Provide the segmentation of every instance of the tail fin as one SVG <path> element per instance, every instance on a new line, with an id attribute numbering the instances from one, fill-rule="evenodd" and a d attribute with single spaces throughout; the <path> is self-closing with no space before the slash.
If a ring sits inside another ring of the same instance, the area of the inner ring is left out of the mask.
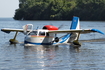
<path id="1" fill-rule="evenodd" d="M 80 29 L 79 17 L 73 17 L 73 18 L 70 29 L 77 29 L 75 30 Z"/>
<path id="2" fill-rule="evenodd" d="M 76 30 L 80 29 L 79 17 L 73 17 L 70 29 L 75 29 Z M 71 35 L 69 39 L 70 42 L 73 42 L 78 44 L 78 42 L 77 42 L 80 34 L 78 33 L 71 33 Z"/>

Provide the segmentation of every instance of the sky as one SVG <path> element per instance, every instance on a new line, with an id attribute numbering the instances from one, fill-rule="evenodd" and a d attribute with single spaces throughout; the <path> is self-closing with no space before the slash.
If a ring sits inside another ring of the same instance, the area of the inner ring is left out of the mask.
<path id="1" fill-rule="evenodd" d="M 19 8 L 18 6 L 19 4 L 19 0 L 0 0 L 0 17 L 4 18 L 9 17 L 14 17 L 15 11 L 15 10 Z"/>

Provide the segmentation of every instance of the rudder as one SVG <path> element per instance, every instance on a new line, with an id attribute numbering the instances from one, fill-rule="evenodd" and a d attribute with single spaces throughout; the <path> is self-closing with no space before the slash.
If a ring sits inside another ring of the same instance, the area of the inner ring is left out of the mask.
<path id="1" fill-rule="evenodd" d="M 79 17 L 73 17 L 73 18 L 70 29 L 80 29 Z"/>

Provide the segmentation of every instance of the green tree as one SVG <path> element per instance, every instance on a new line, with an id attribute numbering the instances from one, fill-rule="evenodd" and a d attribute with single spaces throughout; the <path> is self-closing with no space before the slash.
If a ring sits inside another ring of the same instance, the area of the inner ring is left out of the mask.
<path id="1" fill-rule="evenodd" d="M 104 15 L 105 9 L 105 0 L 19 0 L 19 9 L 16 10 L 14 17 L 14 19 L 19 20 L 71 20 L 73 16 L 77 16 L 81 18 L 83 20 L 105 20 L 104 17 L 105 19 L 105 13 Z"/>

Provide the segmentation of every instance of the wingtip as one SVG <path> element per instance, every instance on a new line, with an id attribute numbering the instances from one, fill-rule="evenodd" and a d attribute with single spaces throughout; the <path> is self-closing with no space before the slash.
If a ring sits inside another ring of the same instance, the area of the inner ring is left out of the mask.
<path id="1" fill-rule="evenodd" d="M 97 29 L 91 29 L 91 30 L 99 33 L 105 35 L 105 33 Z"/>

